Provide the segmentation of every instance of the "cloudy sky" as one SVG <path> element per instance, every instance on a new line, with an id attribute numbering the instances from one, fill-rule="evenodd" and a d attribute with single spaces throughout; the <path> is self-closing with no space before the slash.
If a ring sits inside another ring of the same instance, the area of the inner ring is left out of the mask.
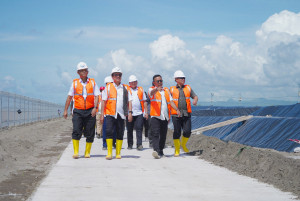
<path id="1" fill-rule="evenodd" d="M 174 85 L 173 73 L 177 70 L 182 70 L 187 77 L 186 82 L 191 85 L 201 101 L 210 101 L 212 92 L 214 101 L 238 100 L 241 96 L 244 102 L 263 98 L 267 99 L 297 102 L 300 83 L 300 0 L 229 0 L 225 1 L 179 0 L 96 0 L 57 0 L 45 1 L 31 0 L 23 1 L 11 0 L 0 2 L 0 77 L 1 83 L 0 90 L 58 103 L 64 104 L 72 79 L 77 78 L 76 66 L 79 61 L 85 61 L 90 68 L 89 76 L 95 78 L 98 85 L 102 86 L 105 77 L 110 74 L 113 66 L 119 66 L 123 72 L 123 83 L 128 83 L 128 77 L 132 74 L 136 75 L 140 85 L 147 89 L 151 86 L 152 76 L 161 73 L 166 87 Z"/>

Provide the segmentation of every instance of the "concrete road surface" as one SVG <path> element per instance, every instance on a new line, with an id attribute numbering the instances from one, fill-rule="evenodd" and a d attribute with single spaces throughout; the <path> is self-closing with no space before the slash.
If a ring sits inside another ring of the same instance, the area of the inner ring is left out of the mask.
<path id="1" fill-rule="evenodd" d="M 144 150 L 138 151 L 137 149 L 127 150 L 127 138 L 124 139 L 121 153 L 122 159 L 114 159 L 109 161 L 105 159 L 107 152 L 102 150 L 102 139 L 95 139 L 91 152 L 91 158 L 87 159 L 83 157 L 85 146 L 85 138 L 80 139 L 80 158 L 76 160 L 72 159 L 73 151 L 72 142 L 68 146 L 57 163 L 51 170 L 36 191 L 29 200 L 36 201 L 147 201 L 218 201 L 286 201 L 296 199 L 289 193 L 283 192 L 267 184 L 261 183 L 254 179 L 244 176 L 239 175 L 224 168 L 213 165 L 194 156 L 183 154 L 179 157 L 173 157 L 174 148 L 165 148 L 166 157 L 159 159 L 154 159 L 148 142 L 143 141 Z M 115 156 L 115 149 L 112 154 Z"/>

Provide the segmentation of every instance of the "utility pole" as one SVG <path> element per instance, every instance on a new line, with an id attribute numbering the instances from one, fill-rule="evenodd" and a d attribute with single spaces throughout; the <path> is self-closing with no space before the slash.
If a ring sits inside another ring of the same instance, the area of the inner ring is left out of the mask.
<path id="1" fill-rule="evenodd" d="M 211 107 L 213 105 L 213 103 L 212 105 L 214 93 L 211 93 Z"/>

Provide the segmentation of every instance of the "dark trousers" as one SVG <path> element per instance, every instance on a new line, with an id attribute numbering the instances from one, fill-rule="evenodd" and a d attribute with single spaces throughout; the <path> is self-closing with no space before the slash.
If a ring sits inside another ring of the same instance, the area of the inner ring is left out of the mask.
<path id="1" fill-rule="evenodd" d="M 86 142 L 88 142 L 93 143 L 95 135 L 95 130 L 96 116 L 92 117 L 91 114 L 93 108 L 86 110 L 80 110 L 75 108 L 73 111 L 73 115 L 72 119 L 73 125 L 72 139 L 78 140 L 82 139 L 81 138 L 83 132 L 86 138 Z"/>
<path id="2" fill-rule="evenodd" d="M 106 117 L 104 117 L 103 128 L 103 147 L 107 147 L 106 138 Z M 116 141 L 116 129 L 114 129 L 113 136 L 113 145 L 115 145 Z"/>
<path id="3" fill-rule="evenodd" d="M 183 136 L 187 138 L 189 138 L 191 134 L 191 116 L 187 117 L 188 116 L 180 117 L 172 116 L 172 120 L 174 129 L 173 135 L 173 139 L 180 139 L 181 135 L 181 130 L 183 130 Z"/>
<path id="4" fill-rule="evenodd" d="M 137 147 L 141 145 L 142 145 L 142 140 L 143 124 L 143 120 L 144 118 L 142 113 L 141 115 L 135 116 L 132 117 L 132 122 L 128 122 L 128 117 L 126 118 L 127 130 L 127 137 L 128 147 L 132 147 L 133 145 L 133 129 L 135 126 L 136 131 Z"/>
<path id="5" fill-rule="evenodd" d="M 149 133 L 149 126 L 150 122 L 149 124 L 150 118 L 151 117 L 147 118 L 149 119 L 143 118 L 143 125 L 145 129 L 144 132 L 145 130 L 145 137 L 147 137 L 148 139 Z"/>
<path id="6" fill-rule="evenodd" d="M 113 139 L 114 137 L 114 128 L 116 131 L 116 139 L 119 140 L 123 140 L 124 132 L 124 118 L 123 120 L 119 114 L 118 114 L 116 119 L 112 116 L 106 116 L 106 139 Z"/>
<path id="7" fill-rule="evenodd" d="M 168 121 L 166 120 L 161 120 L 157 118 L 153 117 L 152 119 L 151 117 L 151 128 L 152 140 L 153 150 L 157 152 L 161 155 L 163 154 L 163 150 L 165 146 L 166 138 L 168 127 Z"/>
<path id="8" fill-rule="evenodd" d="M 151 118 L 152 117 L 148 116 L 148 119 L 145 119 L 144 117 L 144 123 L 145 133 L 145 137 L 148 137 L 149 141 L 149 144 L 152 145 L 152 141 L 151 126 Z"/>

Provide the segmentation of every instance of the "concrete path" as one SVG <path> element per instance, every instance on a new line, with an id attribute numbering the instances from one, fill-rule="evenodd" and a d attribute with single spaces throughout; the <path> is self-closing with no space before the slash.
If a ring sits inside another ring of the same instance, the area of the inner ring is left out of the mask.
<path id="1" fill-rule="evenodd" d="M 174 148 L 169 148 L 165 149 L 166 158 L 158 159 L 152 158 L 152 150 L 148 148 L 148 142 L 143 142 L 145 147 L 143 151 L 137 151 L 135 148 L 131 150 L 127 150 L 127 139 L 123 140 L 123 148 L 121 152 L 122 160 L 114 159 L 109 161 L 105 159 L 106 151 L 102 151 L 102 140 L 96 139 L 92 147 L 91 158 L 87 159 L 83 158 L 85 146 L 85 138 L 80 139 L 80 152 L 81 158 L 76 160 L 72 159 L 73 151 L 72 142 L 65 150 L 60 159 L 47 176 L 33 195 L 29 200 L 36 201 L 129 201 L 200 201 L 242 201 L 281 201 L 294 200 L 295 197 L 289 193 L 285 193 L 267 184 L 261 183 L 254 179 L 239 175 L 224 168 L 218 167 L 196 157 L 183 154 L 179 157 L 173 157 Z M 115 157 L 115 149 L 113 153 Z"/>

